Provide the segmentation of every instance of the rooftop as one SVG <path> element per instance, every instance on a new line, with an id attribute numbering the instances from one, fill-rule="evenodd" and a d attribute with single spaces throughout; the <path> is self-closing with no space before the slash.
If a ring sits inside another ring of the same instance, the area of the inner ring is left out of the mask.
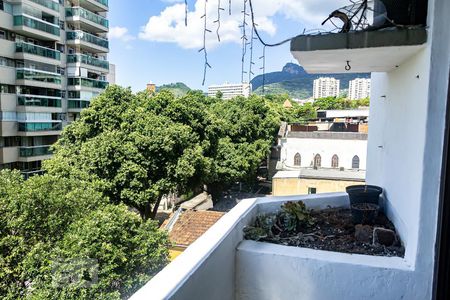
<path id="1" fill-rule="evenodd" d="M 186 247 L 192 244 L 222 217 L 225 213 L 213 211 L 199 211 L 187 210 L 179 214 L 175 213 L 171 217 L 163 223 L 162 228 L 169 229 L 169 238 L 175 245 L 179 246 Z"/>
<path id="2" fill-rule="evenodd" d="M 330 169 L 321 168 L 319 169 L 306 168 L 302 168 L 298 170 L 278 171 L 273 179 L 301 178 L 315 179 L 344 180 L 355 181 L 359 181 L 364 182 L 366 175 L 366 171 L 362 170 L 350 170 Z"/>
<path id="3" fill-rule="evenodd" d="M 367 140 L 369 134 L 365 133 L 355 132 L 339 132 L 325 131 L 303 132 L 293 131 L 289 131 L 287 135 L 288 138 L 299 138 L 322 139 L 332 139 L 355 140 Z"/>

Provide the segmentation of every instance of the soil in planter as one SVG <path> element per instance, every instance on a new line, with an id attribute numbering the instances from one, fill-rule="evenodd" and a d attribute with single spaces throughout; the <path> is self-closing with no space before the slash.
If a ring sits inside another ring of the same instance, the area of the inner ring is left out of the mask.
<path id="1" fill-rule="evenodd" d="M 381 256 L 395 256 L 404 257 L 405 248 L 401 245 L 400 240 L 397 234 L 397 242 L 392 246 L 388 247 L 378 244 L 373 244 L 371 238 L 369 243 L 358 242 L 355 237 L 355 226 L 352 221 L 351 209 L 327 209 L 319 211 L 312 211 L 311 214 L 314 219 L 314 225 L 299 232 L 292 233 L 282 232 L 277 235 L 260 239 L 262 241 L 285 245 L 309 248 L 319 250 L 323 250 L 348 253 Z M 383 213 L 379 213 L 372 228 L 379 227 L 396 231 L 393 225 Z"/>

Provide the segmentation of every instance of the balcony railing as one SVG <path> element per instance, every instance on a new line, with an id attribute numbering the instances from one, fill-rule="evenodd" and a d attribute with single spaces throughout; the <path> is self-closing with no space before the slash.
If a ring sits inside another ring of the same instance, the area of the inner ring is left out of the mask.
<path id="1" fill-rule="evenodd" d="M 58 25 L 53 24 L 42 21 L 37 21 L 39 20 L 24 15 L 20 15 L 18 16 L 14 16 L 13 23 L 14 21 L 14 26 L 24 26 L 41 31 L 60 37 L 60 29 Z"/>
<path id="2" fill-rule="evenodd" d="M 83 109 L 89 107 L 90 102 L 89 101 L 79 100 L 68 100 L 68 108 L 71 109 Z"/>
<path id="3" fill-rule="evenodd" d="M 104 39 L 88 33 L 80 30 L 76 30 L 78 31 L 70 31 L 66 33 L 67 40 L 78 40 L 90 43 L 105 48 L 109 48 L 109 43 L 107 39 Z"/>
<path id="4" fill-rule="evenodd" d="M 82 54 L 72 54 L 67 56 L 67 63 L 81 63 L 101 68 L 109 70 L 109 62 L 105 60 L 103 60 L 90 56 Z"/>
<path id="5" fill-rule="evenodd" d="M 94 0 L 97 2 L 105 6 L 108 6 L 108 0 Z"/>
<path id="6" fill-rule="evenodd" d="M 50 146 L 36 146 L 34 147 L 20 147 L 19 152 L 19 156 L 22 157 L 29 157 L 44 156 L 51 155 L 52 153 L 50 149 Z"/>
<path id="7" fill-rule="evenodd" d="M 29 0 L 31 1 L 45 7 L 53 10 L 57 12 L 59 12 L 59 3 L 51 0 Z"/>
<path id="8" fill-rule="evenodd" d="M 58 51 L 44 47 L 22 42 L 16 42 L 16 52 L 21 53 L 26 53 L 40 56 L 57 60 L 61 60 L 61 53 Z"/>
<path id="9" fill-rule="evenodd" d="M 61 75 L 42 71 L 26 69 L 17 69 L 16 74 L 16 79 L 19 80 L 27 80 L 36 81 L 54 84 L 61 84 Z"/>
<path id="10" fill-rule="evenodd" d="M 23 106 L 29 106 L 50 107 L 58 107 L 58 108 L 62 107 L 62 100 L 59 98 L 51 98 L 38 96 L 30 95 L 19 95 L 18 98 L 18 105 Z"/>
<path id="11" fill-rule="evenodd" d="M 61 131 L 62 129 L 62 123 L 60 122 L 30 122 L 24 123 L 20 122 L 18 127 L 20 132 L 29 132 L 50 131 Z"/>
<path id="12" fill-rule="evenodd" d="M 72 77 L 68 78 L 68 86 L 80 86 L 92 88 L 102 89 L 106 89 L 109 83 L 105 81 L 103 81 L 92 79 L 76 77 Z"/>
<path id="13" fill-rule="evenodd" d="M 109 26 L 109 21 L 105 18 L 80 7 L 74 7 L 70 8 L 66 8 L 66 17 L 71 17 L 78 16 L 82 18 L 102 26 L 108 28 Z"/>

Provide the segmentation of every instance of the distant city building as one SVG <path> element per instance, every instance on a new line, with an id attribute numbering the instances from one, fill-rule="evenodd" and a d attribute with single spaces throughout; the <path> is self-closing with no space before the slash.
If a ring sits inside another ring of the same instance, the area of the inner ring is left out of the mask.
<path id="1" fill-rule="evenodd" d="M 150 84 L 147 84 L 146 89 L 148 92 L 152 93 L 156 92 L 156 85 L 152 83 L 148 83 Z"/>
<path id="2" fill-rule="evenodd" d="M 338 97 L 340 93 L 340 80 L 330 77 L 322 77 L 315 80 L 314 79 L 313 90 L 313 98 L 316 99 L 328 97 Z"/>
<path id="3" fill-rule="evenodd" d="M 371 80 L 366 78 L 358 78 L 354 79 L 349 82 L 349 87 L 348 96 L 350 100 L 357 100 L 367 98 L 370 96 L 370 88 Z"/>
<path id="4" fill-rule="evenodd" d="M 112 85 L 116 84 L 116 65 L 114 64 L 110 64 L 109 67 L 109 74 L 107 76 L 107 81 L 108 81 L 110 85 Z"/>
<path id="5" fill-rule="evenodd" d="M 250 83 L 246 83 L 234 84 L 226 83 L 222 85 L 213 85 L 209 86 L 208 91 L 208 96 L 211 97 L 215 97 L 217 93 L 219 91 L 223 93 L 222 99 L 227 100 L 231 99 L 235 97 L 240 96 L 248 97 L 251 95 L 252 91 L 252 86 Z"/>

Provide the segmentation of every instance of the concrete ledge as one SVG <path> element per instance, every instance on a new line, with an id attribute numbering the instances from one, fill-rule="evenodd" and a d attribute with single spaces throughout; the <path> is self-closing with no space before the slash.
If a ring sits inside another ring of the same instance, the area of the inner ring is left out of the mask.
<path id="1" fill-rule="evenodd" d="M 336 33 L 313 35 L 300 35 L 293 39 L 291 43 L 291 51 L 315 51 L 322 50 L 345 49 L 356 49 L 361 48 L 384 47 L 421 45 L 427 42 L 427 33 L 426 28 L 422 27 L 420 28 L 404 29 L 392 28 L 375 31 L 361 31 L 345 33 Z"/>

